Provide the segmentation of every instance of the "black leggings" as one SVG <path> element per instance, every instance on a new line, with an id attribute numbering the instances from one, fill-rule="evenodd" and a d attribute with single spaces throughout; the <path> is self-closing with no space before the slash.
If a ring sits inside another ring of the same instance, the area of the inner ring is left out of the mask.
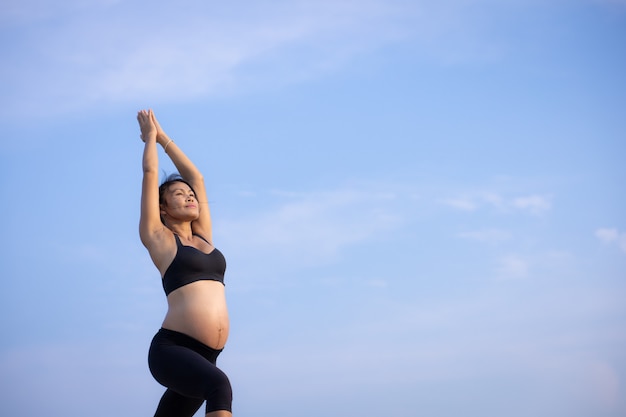
<path id="1" fill-rule="evenodd" d="M 216 365 L 216 360 L 221 351 L 210 348 L 192 337 L 179 332 L 161 328 L 154 337 L 150 347 L 148 360 L 151 373 L 158 382 L 168 388 L 162 397 L 154 417 L 192 417 L 206 399 L 206 413 L 219 410 L 231 411 L 232 399 L 232 392 L 230 383 L 226 375 Z"/>

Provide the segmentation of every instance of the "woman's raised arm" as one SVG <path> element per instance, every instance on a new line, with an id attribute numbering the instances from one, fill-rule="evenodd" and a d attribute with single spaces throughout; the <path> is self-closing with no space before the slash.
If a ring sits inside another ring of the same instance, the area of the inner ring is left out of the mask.
<path id="1" fill-rule="evenodd" d="M 145 144 L 142 161 L 143 173 L 139 230 L 141 241 L 151 253 L 155 243 L 158 239 L 158 235 L 165 229 L 160 219 L 160 209 L 159 200 L 157 136 L 157 129 L 153 121 L 153 115 L 152 111 L 142 110 L 138 112 L 137 118 L 142 132 L 141 137 Z"/>
<path id="2" fill-rule="evenodd" d="M 163 147 L 165 152 L 169 157 L 175 166 L 182 178 L 188 182 L 195 191 L 196 197 L 200 210 L 199 218 L 191 224 L 193 232 L 200 235 L 213 244 L 212 239 L 212 228 L 210 212 L 206 190 L 203 176 L 193 163 L 180 148 L 165 132 L 161 127 L 153 113 L 151 111 L 150 115 L 157 132 L 156 136 L 157 140 Z"/>

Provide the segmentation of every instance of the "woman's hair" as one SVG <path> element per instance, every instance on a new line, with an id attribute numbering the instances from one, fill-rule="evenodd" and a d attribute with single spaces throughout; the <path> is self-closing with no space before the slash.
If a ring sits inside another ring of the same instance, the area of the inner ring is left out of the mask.
<path id="1" fill-rule="evenodd" d="M 176 182 L 181 182 L 189 186 L 193 193 L 196 194 L 193 188 L 179 173 L 174 173 L 167 176 L 164 180 L 159 187 L 159 204 L 166 205 L 165 194 L 169 187 L 171 185 Z M 161 216 L 161 221 L 165 224 L 163 216 Z"/>

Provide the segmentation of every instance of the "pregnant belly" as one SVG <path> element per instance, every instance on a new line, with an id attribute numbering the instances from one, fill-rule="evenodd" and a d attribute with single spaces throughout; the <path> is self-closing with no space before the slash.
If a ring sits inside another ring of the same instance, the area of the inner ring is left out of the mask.
<path id="1" fill-rule="evenodd" d="M 229 321 L 224 288 L 223 284 L 215 281 L 198 281 L 179 288 L 168 295 L 168 311 L 163 323 L 164 328 L 187 334 L 208 346 L 215 349 L 222 349 L 226 343 L 229 332 Z"/>

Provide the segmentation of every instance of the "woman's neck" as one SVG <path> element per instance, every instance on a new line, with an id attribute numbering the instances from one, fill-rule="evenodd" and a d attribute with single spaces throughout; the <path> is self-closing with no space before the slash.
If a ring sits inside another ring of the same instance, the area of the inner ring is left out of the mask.
<path id="1" fill-rule="evenodd" d="M 173 233 L 186 240 L 189 241 L 192 239 L 193 233 L 191 225 L 191 222 L 183 222 L 171 224 L 168 221 L 167 226 Z"/>

